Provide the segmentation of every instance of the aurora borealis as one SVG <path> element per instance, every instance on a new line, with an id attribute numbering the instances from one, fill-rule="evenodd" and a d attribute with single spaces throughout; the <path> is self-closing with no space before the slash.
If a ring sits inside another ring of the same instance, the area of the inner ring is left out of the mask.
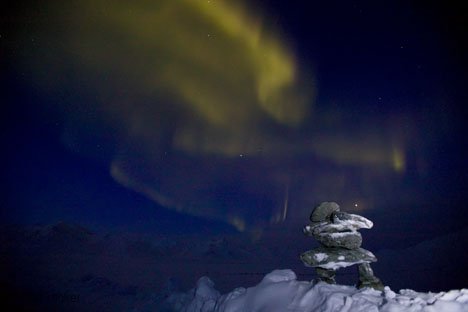
<path id="1" fill-rule="evenodd" d="M 33 90 L 41 100 L 31 106 L 58 121 L 53 132 L 62 147 L 73 154 L 99 163 L 117 183 L 154 201 L 156 205 L 194 216 L 225 222 L 242 231 L 260 231 L 271 224 L 299 224 L 315 203 L 326 200 L 340 201 L 348 210 L 371 211 L 444 202 L 444 197 L 465 198 L 464 190 L 457 185 L 466 178 L 466 170 L 458 168 L 464 155 L 458 73 L 447 59 L 459 66 L 454 47 L 445 44 L 439 25 L 429 13 L 417 15 L 418 5 L 389 5 L 382 10 L 377 5 L 354 3 L 333 8 L 315 3 L 307 5 L 296 2 L 287 5 L 269 1 L 169 1 L 91 1 L 79 0 L 64 3 L 53 1 L 19 6 L 10 17 L 2 20 L 11 29 L 0 37 L 7 55 L 9 76 L 21 76 L 21 86 Z M 16 99 L 12 95 L 6 104 L 16 108 Z"/>

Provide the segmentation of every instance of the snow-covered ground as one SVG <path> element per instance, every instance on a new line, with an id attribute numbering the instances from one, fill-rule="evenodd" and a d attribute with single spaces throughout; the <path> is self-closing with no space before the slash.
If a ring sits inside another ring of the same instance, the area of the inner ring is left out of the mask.
<path id="1" fill-rule="evenodd" d="M 368 288 L 358 289 L 352 286 L 330 285 L 322 282 L 316 283 L 305 281 L 298 281 L 295 273 L 291 270 L 275 270 L 265 276 L 258 285 L 248 288 L 238 288 L 222 296 L 214 287 L 214 283 L 207 277 L 200 278 L 195 288 L 186 293 L 177 293 L 170 296 L 167 301 L 168 309 L 173 311 L 196 312 L 220 311 L 229 312 L 285 312 L 289 311 L 304 312 L 373 312 L 377 311 L 396 312 L 414 312 L 418 311 L 431 312 L 468 312 L 468 289 L 454 290 L 436 293 L 422 293 L 407 289 L 401 290 L 397 294 L 387 286 L 383 292 Z"/>

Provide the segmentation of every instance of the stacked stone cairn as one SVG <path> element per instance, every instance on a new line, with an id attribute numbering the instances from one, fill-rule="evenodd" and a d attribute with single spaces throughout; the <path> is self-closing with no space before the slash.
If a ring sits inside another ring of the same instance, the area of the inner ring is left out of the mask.
<path id="1" fill-rule="evenodd" d="M 370 287 L 382 291 L 384 287 L 382 283 L 374 274 L 370 264 L 372 262 L 376 262 L 377 258 L 369 251 L 360 247 L 362 242 L 362 236 L 357 230 L 363 228 L 368 229 L 372 228 L 373 224 L 370 220 L 358 215 L 341 212 L 338 204 L 334 202 L 323 202 L 314 209 L 310 217 L 311 223 L 304 227 L 304 234 L 314 237 L 321 245 L 320 247 L 307 251 L 301 255 L 301 259 L 306 266 L 315 268 L 320 281 L 332 284 L 335 284 L 335 275 L 337 269 L 358 264 L 359 281 L 358 288 Z"/>

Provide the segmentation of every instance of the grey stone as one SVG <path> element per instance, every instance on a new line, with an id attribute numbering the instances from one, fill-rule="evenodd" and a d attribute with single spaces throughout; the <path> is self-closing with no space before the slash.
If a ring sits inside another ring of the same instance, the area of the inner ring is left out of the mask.
<path id="1" fill-rule="evenodd" d="M 337 211 L 339 212 L 333 212 L 330 216 L 330 221 L 312 222 L 303 229 L 306 234 L 320 233 L 327 232 L 331 233 L 342 232 L 354 232 L 362 228 L 372 228 L 373 224 L 371 221 L 361 216 L 346 213 Z"/>
<path id="2" fill-rule="evenodd" d="M 339 211 L 340 209 L 338 204 L 334 202 L 323 202 L 318 206 L 314 209 L 309 219 L 313 222 L 319 222 L 329 220 L 332 213 L 336 211 Z"/>
<path id="3" fill-rule="evenodd" d="M 368 250 L 361 248 L 353 250 L 342 248 L 336 248 L 324 247 L 322 246 L 305 252 L 301 255 L 301 259 L 306 266 L 313 267 L 319 267 L 325 269 L 337 269 L 363 263 L 376 262 L 377 258 Z"/>
<path id="4" fill-rule="evenodd" d="M 318 276 L 319 276 L 318 280 L 321 281 L 325 282 L 329 284 L 336 284 L 335 277 L 336 273 L 335 270 L 327 269 L 325 269 L 318 267 L 317 266 L 316 271 Z"/>
<path id="5" fill-rule="evenodd" d="M 356 249 L 360 247 L 362 243 L 362 237 L 360 233 L 355 231 L 348 231 L 344 232 L 339 232 L 333 233 L 327 232 L 317 233 L 313 233 L 314 238 L 318 241 L 325 246 L 330 247 L 340 247 L 348 249 Z"/>
<path id="6" fill-rule="evenodd" d="M 370 287 L 379 290 L 384 290 L 384 286 L 382 282 L 375 276 L 371 267 L 369 263 L 363 263 L 358 266 L 359 279 L 358 288 Z"/>

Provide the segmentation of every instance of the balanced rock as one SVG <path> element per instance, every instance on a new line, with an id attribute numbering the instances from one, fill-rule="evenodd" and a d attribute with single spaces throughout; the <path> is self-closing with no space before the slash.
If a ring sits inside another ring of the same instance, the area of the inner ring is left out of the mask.
<path id="1" fill-rule="evenodd" d="M 369 220 L 361 216 L 340 211 L 339 205 L 334 202 L 323 202 L 312 211 L 310 218 L 311 223 L 303 228 L 304 234 L 314 237 L 322 246 L 316 248 L 305 252 L 301 255 L 301 259 L 306 266 L 315 267 L 320 280 L 329 283 L 335 283 L 335 272 L 337 269 L 354 265 L 358 265 L 359 279 L 358 287 L 371 287 L 382 291 L 383 285 L 379 279 L 375 277 L 369 263 L 377 261 L 377 258 L 368 250 L 361 248 L 362 240 L 362 236 L 357 230 L 364 228 L 369 229 L 373 227 L 373 223 Z"/>

